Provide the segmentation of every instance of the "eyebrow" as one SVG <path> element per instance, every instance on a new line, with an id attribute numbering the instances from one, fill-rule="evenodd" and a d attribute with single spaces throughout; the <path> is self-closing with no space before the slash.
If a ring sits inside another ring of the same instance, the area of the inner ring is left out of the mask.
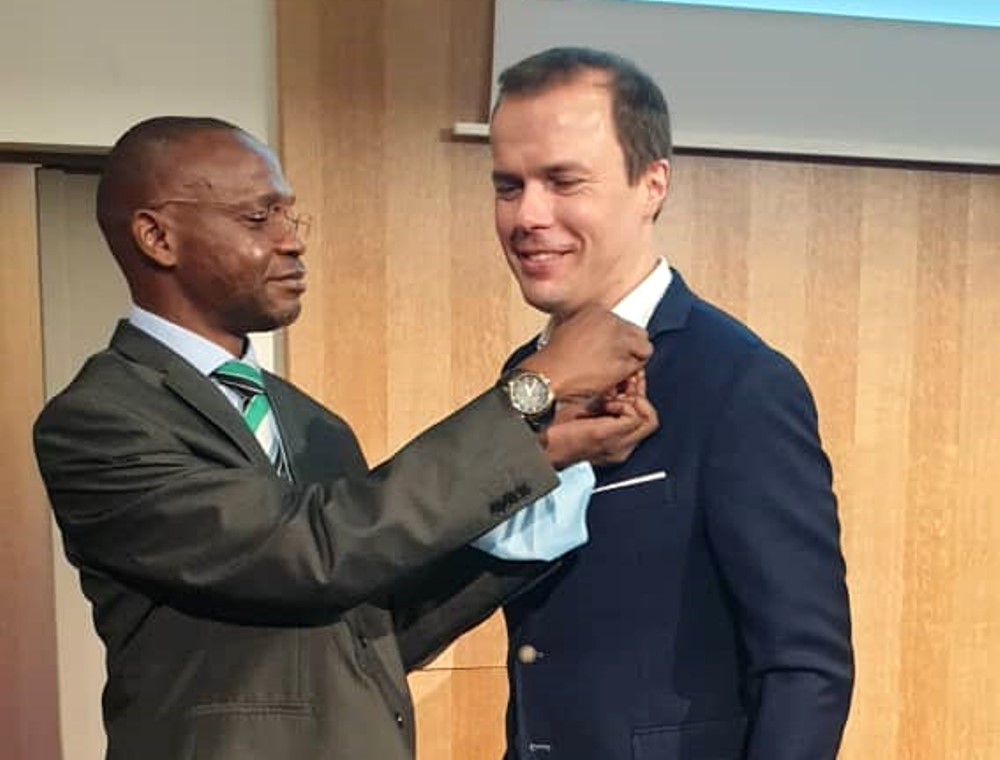
<path id="1" fill-rule="evenodd" d="M 589 171 L 582 163 L 567 161 L 549 165 L 542 167 L 541 174 L 545 176 L 564 173 L 585 173 Z M 520 181 L 522 177 L 519 173 L 500 171 L 493 171 L 491 175 L 494 182 L 499 181 Z"/>
<path id="2" fill-rule="evenodd" d="M 566 162 L 558 163 L 544 167 L 545 174 L 555 174 L 567 172 L 584 172 L 588 170 L 582 163 L 568 161 Z"/>
<path id="3" fill-rule="evenodd" d="M 273 191 L 248 199 L 243 203 L 264 206 L 270 206 L 276 204 L 291 206 L 294 205 L 297 199 L 294 193 L 290 193 L 286 194 L 278 191 Z"/>
<path id="4" fill-rule="evenodd" d="M 491 174 L 491 178 L 494 183 L 499 181 L 506 182 L 513 182 L 520 181 L 520 176 L 511 172 L 493 171 Z"/>

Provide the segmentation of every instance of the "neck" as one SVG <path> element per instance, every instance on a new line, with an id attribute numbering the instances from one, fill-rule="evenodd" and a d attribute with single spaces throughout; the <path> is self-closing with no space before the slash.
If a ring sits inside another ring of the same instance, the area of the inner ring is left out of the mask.
<path id="1" fill-rule="evenodd" d="M 553 325 L 558 325 L 585 308 L 596 306 L 611 310 L 646 279 L 655 269 L 661 259 L 658 255 L 652 253 L 651 257 L 644 257 L 641 262 L 628 276 L 611 282 L 608 287 L 603 290 L 594 297 L 578 305 L 570 310 L 550 314 Z"/>
<path id="2" fill-rule="evenodd" d="M 216 328 L 201 319 L 193 318 L 189 310 L 170 308 L 149 299 L 145 299 L 134 293 L 133 302 L 139 307 L 159 317 L 194 333 L 219 346 L 237 359 L 242 358 L 246 351 L 248 337 L 244 334 L 233 334 L 220 328 Z"/>

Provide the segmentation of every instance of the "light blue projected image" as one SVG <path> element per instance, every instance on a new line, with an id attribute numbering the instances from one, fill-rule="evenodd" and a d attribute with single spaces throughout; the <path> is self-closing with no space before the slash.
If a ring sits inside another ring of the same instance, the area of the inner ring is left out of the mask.
<path id="1" fill-rule="evenodd" d="M 688 5 L 770 11 L 795 12 L 894 20 L 1000 27 L 1000 0 L 709 0 L 637 0 L 643 2 L 662 2 L 667 4 Z"/>

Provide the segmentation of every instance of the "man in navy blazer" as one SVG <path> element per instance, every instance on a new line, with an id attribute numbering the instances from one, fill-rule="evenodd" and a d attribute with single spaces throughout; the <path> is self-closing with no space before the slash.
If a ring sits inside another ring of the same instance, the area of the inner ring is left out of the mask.
<path id="1" fill-rule="evenodd" d="M 561 569 L 505 608 L 509 637 L 508 760 L 827 760 L 837 755 L 854 682 L 849 609 L 831 469 L 818 437 L 816 409 L 806 383 L 792 363 L 731 317 L 697 297 L 655 251 L 653 228 L 669 187 L 670 128 L 666 103 L 658 87 L 629 61 L 598 51 L 565 47 L 537 54 L 504 71 L 491 127 L 497 230 L 510 266 L 527 302 L 550 315 L 552 326 L 594 302 L 647 329 L 655 350 L 646 368 L 646 394 L 659 415 L 660 428 L 623 462 L 599 467 L 588 516 L 590 539 Z M 548 331 L 511 356 L 514 365 L 544 343 Z M 559 415 L 587 414 L 587 404 L 565 404 Z"/>

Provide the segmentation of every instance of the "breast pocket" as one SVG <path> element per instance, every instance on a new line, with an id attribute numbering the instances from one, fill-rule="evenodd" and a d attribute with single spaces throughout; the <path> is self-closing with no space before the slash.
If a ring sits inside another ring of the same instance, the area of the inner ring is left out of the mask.
<path id="1" fill-rule="evenodd" d="M 621 477 L 613 477 L 604 482 L 599 483 L 593 490 L 592 494 L 596 496 L 605 495 L 610 499 L 621 499 L 632 503 L 661 502 L 669 502 L 675 500 L 674 489 L 674 479 L 666 470 L 659 470 Z"/>
<path id="2" fill-rule="evenodd" d="M 676 486 L 673 476 L 664 469 L 604 479 L 599 482 L 592 495 L 588 508 L 588 529 L 591 537 L 587 554 L 595 560 L 606 557 L 616 565 L 626 557 L 641 559 L 640 555 L 657 554 L 668 550 L 676 538 L 678 514 L 676 502 Z"/>

